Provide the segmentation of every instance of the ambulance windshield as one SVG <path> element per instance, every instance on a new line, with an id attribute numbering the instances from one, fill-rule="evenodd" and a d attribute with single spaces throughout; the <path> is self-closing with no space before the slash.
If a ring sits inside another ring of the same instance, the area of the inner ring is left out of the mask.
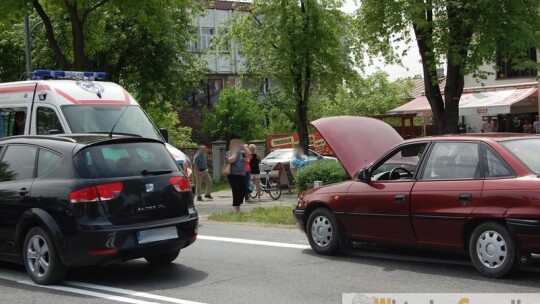
<path id="1" fill-rule="evenodd" d="M 139 106 L 135 105 L 129 106 L 123 115 L 121 115 L 126 106 L 110 105 L 66 105 L 61 108 L 72 133 L 109 133 L 118 119 L 120 119 L 114 129 L 114 133 L 121 133 L 138 135 L 143 137 L 155 139 L 159 140 L 163 140 L 159 132 Z"/>

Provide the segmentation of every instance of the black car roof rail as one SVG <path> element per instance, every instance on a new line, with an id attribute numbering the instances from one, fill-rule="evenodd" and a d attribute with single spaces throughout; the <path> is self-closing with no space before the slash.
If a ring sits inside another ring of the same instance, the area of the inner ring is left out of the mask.
<path id="1" fill-rule="evenodd" d="M 13 136 L 5 137 L 0 139 L 0 142 L 8 140 L 19 139 L 43 139 L 60 141 L 64 142 L 77 143 L 77 141 L 71 138 L 59 136 L 41 135 L 19 135 L 17 136 Z"/>

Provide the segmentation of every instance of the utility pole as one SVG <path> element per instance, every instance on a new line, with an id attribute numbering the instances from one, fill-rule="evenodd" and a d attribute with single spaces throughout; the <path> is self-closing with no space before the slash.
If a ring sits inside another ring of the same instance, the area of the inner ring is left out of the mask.
<path id="1" fill-rule="evenodd" d="M 31 80 L 32 76 L 32 67 L 31 46 L 31 34 L 28 15 L 27 14 L 24 18 L 24 28 L 25 40 L 26 62 L 26 68 L 27 80 Z"/>

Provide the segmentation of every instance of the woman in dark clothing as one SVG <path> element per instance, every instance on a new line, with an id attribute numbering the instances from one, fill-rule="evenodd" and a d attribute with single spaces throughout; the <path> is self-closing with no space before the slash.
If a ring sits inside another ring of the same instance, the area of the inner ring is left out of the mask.
<path id="1" fill-rule="evenodd" d="M 256 153 L 256 145 L 252 144 L 248 146 L 252 157 L 250 161 L 251 175 L 251 176 L 256 187 L 256 197 L 257 197 L 259 201 L 261 196 L 262 190 L 261 192 L 260 172 L 260 168 L 261 156 L 257 154 Z"/>
<path id="2" fill-rule="evenodd" d="M 240 206 L 243 202 L 246 194 L 246 184 L 245 161 L 247 159 L 251 159 L 251 153 L 243 143 L 242 140 L 234 139 L 230 141 L 229 150 L 226 154 L 227 161 L 231 164 L 231 171 L 228 176 L 228 180 L 230 184 L 233 196 L 233 207 L 236 212 L 240 212 Z"/>

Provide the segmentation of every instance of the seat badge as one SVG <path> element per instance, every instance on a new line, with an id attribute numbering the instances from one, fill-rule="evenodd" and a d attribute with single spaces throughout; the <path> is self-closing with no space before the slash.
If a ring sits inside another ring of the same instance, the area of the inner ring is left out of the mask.
<path id="1" fill-rule="evenodd" d="M 146 188 L 146 192 L 154 192 L 154 184 L 148 183 L 150 184 L 146 184 L 145 186 Z"/>

